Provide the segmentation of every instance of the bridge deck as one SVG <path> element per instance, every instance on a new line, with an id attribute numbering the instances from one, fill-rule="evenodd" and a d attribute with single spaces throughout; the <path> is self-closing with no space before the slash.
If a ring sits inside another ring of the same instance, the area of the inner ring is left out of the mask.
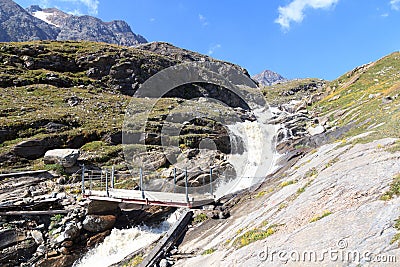
<path id="1" fill-rule="evenodd" d="M 101 191 L 89 190 L 85 192 L 84 196 L 92 200 L 100 200 L 113 202 L 141 204 L 146 205 L 171 206 L 178 207 L 190 207 L 188 208 L 203 206 L 214 202 L 214 197 L 210 195 L 211 196 L 199 195 L 195 195 L 189 194 L 187 199 L 185 194 L 177 193 L 165 192 L 143 191 L 137 190 L 115 189 L 109 189 L 108 195 L 106 191 Z"/>

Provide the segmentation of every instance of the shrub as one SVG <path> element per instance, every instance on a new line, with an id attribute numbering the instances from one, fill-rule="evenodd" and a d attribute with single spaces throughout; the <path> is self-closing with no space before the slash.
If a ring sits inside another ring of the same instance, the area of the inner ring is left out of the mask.
<path id="1" fill-rule="evenodd" d="M 217 250 L 213 248 L 211 248 L 206 250 L 201 254 L 203 255 L 207 255 L 211 254 Z"/>
<path id="2" fill-rule="evenodd" d="M 393 181 L 390 185 L 390 187 L 388 191 L 384 193 L 381 197 L 381 200 L 389 200 L 393 198 L 395 196 L 400 195 L 400 173 L 394 177 Z"/>
<path id="3" fill-rule="evenodd" d="M 292 180 L 288 180 L 290 181 L 285 181 L 280 184 L 280 187 L 285 187 L 292 184 L 296 183 L 298 181 Z"/>
<path id="4" fill-rule="evenodd" d="M 201 214 L 196 215 L 193 221 L 196 224 L 206 221 L 208 218 L 206 214 L 203 213 L 199 213 Z"/>
<path id="5" fill-rule="evenodd" d="M 315 222 L 325 217 L 331 215 L 329 214 L 333 214 L 328 210 L 325 210 L 323 213 L 323 214 L 313 217 L 310 221 L 311 222 Z"/>

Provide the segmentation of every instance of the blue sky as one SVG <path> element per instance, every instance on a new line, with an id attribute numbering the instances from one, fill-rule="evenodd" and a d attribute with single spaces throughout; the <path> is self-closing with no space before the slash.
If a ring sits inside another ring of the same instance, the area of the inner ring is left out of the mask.
<path id="1" fill-rule="evenodd" d="M 69 0 L 16 0 L 23 8 L 35 3 L 45 7 L 58 7 L 63 10 L 77 14 L 88 14 L 96 16 L 105 21 L 119 19 L 127 21 L 134 32 L 142 35 L 150 41 L 166 41 L 178 46 L 238 64 L 244 67 L 253 75 L 267 69 L 275 71 L 288 78 L 316 77 L 332 80 L 357 66 L 373 61 L 400 49 L 400 0 L 250 0 L 246 1 L 228 0 L 198 0 Z"/>

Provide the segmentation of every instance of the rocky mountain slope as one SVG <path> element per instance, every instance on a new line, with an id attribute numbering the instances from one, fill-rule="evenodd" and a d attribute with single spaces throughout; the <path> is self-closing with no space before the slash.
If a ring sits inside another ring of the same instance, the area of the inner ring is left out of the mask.
<path id="1" fill-rule="evenodd" d="M 2 99 L 1 106 L 1 168 L 5 170 L 18 167 L 32 166 L 32 160 L 39 162 L 46 151 L 53 148 L 80 148 L 86 144 L 86 148 L 94 158 L 94 162 L 117 163 L 123 159 L 112 156 L 121 155 L 121 133 L 125 110 L 128 104 L 137 101 L 137 113 L 144 113 L 155 104 L 156 99 L 146 99 L 132 97 L 140 85 L 158 71 L 185 61 L 197 61 L 197 54 L 186 50 L 182 50 L 165 43 L 151 45 L 169 47 L 169 51 L 160 53 L 147 51 L 145 47 L 137 48 L 122 48 L 117 46 L 86 42 L 31 42 L 33 43 L 3 44 L 0 49 L 2 62 L 0 78 Z M 204 122 L 197 121 L 193 128 L 194 132 L 188 129 L 179 142 L 191 146 L 196 145 L 196 140 L 206 133 L 216 131 L 205 127 Z M 154 123 L 149 121 L 149 131 L 159 135 L 158 119 L 164 111 L 167 115 L 171 107 L 178 105 L 179 100 L 166 98 L 158 103 L 158 111 L 154 113 Z M 188 85 L 174 91 L 174 97 L 190 99 L 196 97 L 212 94 L 213 87 L 198 84 L 192 86 L 190 95 L 186 94 Z M 216 96 L 229 105 L 236 105 L 235 98 L 226 93 Z M 229 67 L 247 73 L 244 69 L 229 63 L 219 62 Z M 204 57 L 203 61 L 218 62 L 208 57 Z M 157 138 L 153 138 L 154 145 L 158 143 Z M 184 113 L 184 110 L 174 110 L 178 113 Z M 44 167 L 40 164 L 36 168 Z M 182 54 L 188 55 L 182 58 Z"/>
<path id="2" fill-rule="evenodd" d="M 253 76 L 252 77 L 253 80 L 257 81 L 260 85 L 265 86 L 269 86 L 280 82 L 284 82 L 288 80 L 279 74 L 270 70 L 265 70 L 260 73 Z"/>
<path id="3" fill-rule="evenodd" d="M 302 79 L 260 88 L 273 112 L 268 124 L 276 125 L 277 150 L 281 156 L 273 173 L 268 175 L 263 184 L 226 196 L 207 210 L 196 210 L 192 226 L 178 248 L 170 252 L 164 262 L 173 261 L 178 266 L 280 266 L 284 263 L 297 267 L 299 263 L 314 264 L 317 257 L 325 266 L 348 265 L 378 266 L 384 263 L 389 266 L 400 259 L 399 243 L 400 239 L 400 164 L 400 120 L 400 54 L 396 52 L 373 63 L 361 66 L 330 82 L 317 79 Z M 75 175 L 66 173 L 66 168 L 57 164 L 48 164 L 43 161 L 43 153 L 54 148 L 76 148 L 81 150 L 79 162 L 91 168 L 114 165 L 118 170 L 125 171 L 121 141 L 121 130 L 127 105 L 133 102 L 134 113 L 141 117 L 149 109 L 153 110 L 148 119 L 148 134 L 143 136 L 150 146 L 148 163 L 155 164 L 158 176 L 172 177 L 167 160 L 161 155 L 159 134 L 166 117 L 171 112 L 179 118 L 193 111 L 216 112 L 216 107 L 204 102 L 202 98 L 222 90 L 221 101 L 225 101 L 226 107 L 218 112 L 239 114 L 246 122 L 253 117 L 234 97 L 219 88 L 196 84 L 178 88 L 174 95 L 160 99 L 138 98 L 135 94 L 144 81 L 159 71 L 182 62 L 218 62 L 211 58 L 164 43 L 143 44 L 136 48 L 87 42 L 47 42 L 5 43 L 0 45 L 0 93 L 0 158 L 2 173 L 20 169 L 49 169 L 59 172 L 57 177 L 44 177 L 34 180 L 23 177 L 6 177 L 0 181 L 0 208 L 5 211 L 9 205 L 25 210 L 63 208 L 67 216 L 29 217 L 0 217 L 0 259 L 12 266 L 27 261 L 31 264 L 40 261 L 52 266 L 69 266 L 83 249 L 104 239 L 110 232 L 110 228 L 122 218 L 128 221 L 138 215 L 102 214 L 87 214 L 89 208 L 79 200 L 79 184 Z M 216 172 L 225 167 L 226 132 L 214 122 L 207 120 L 185 121 L 178 140 L 187 164 L 200 162 L 207 166 L 216 163 Z M 199 153 L 199 141 L 206 137 L 220 140 L 219 153 L 210 158 L 209 154 Z M 221 61 L 221 72 L 226 76 L 231 69 L 248 75 L 242 67 Z M 119 181 L 118 187 L 131 188 L 137 186 L 130 178 Z M 200 171 L 189 179 L 194 186 L 205 173 Z M 136 264 L 147 255 L 143 254 L 126 261 L 131 265 Z M 345 256 L 341 258 L 328 258 L 325 250 Z M 104 227 L 97 232 L 93 228 L 99 219 Z M 186 99 L 190 99 L 186 108 L 179 105 Z M 146 215 L 156 213 L 145 210 Z"/>
<path id="4" fill-rule="evenodd" d="M 0 0 L 0 41 L 4 42 L 17 41 L 44 40 L 81 40 L 103 42 L 127 46 L 130 46 L 147 42 L 143 36 L 133 33 L 129 25 L 123 21 L 118 21 L 104 22 L 97 18 L 90 16 L 79 16 L 71 15 L 54 8 L 42 9 L 38 6 L 31 6 L 26 10 L 11 0 Z"/>

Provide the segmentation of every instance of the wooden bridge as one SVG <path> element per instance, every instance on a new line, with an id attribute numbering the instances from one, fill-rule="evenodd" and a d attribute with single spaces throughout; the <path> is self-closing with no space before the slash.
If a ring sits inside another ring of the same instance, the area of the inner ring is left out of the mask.
<path id="1" fill-rule="evenodd" d="M 100 178 L 92 173 L 88 175 L 83 165 L 82 168 L 82 196 L 91 200 L 125 203 L 144 205 L 171 206 L 174 207 L 184 207 L 191 208 L 198 207 L 213 203 L 215 201 L 215 197 L 212 193 L 212 179 L 210 178 L 210 192 L 206 194 L 190 194 L 188 191 L 187 172 L 185 172 L 185 193 L 184 193 L 149 191 L 143 189 L 143 175 L 141 170 L 140 173 L 140 183 L 139 190 L 127 189 L 118 189 L 114 187 L 115 181 L 115 173 L 113 167 L 110 172 L 106 171 L 103 178 L 103 172 L 100 173 Z M 94 187 L 95 181 L 101 185 Z M 210 171 L 210 177 L 212 176 L 212 168 Z M 174 177 L 174 185 L 176 182 L 176 177 Z"/>
<path id="2" fill-rule="evenodd" d="M 207 197 L 207 196 L 176 193 L 166 192 L 157 192 L 136 190 L 116 189 L 111 189 L 107 191 L 86 191 L 83 197 L 93 200 L 114 202 L 123 203 L 128 203 L 146 205 L 171 206 L 176 207 L 186 207 L 190 208 L 197 207 L 213 203 L 215 199 L 211 196 Z"/>

